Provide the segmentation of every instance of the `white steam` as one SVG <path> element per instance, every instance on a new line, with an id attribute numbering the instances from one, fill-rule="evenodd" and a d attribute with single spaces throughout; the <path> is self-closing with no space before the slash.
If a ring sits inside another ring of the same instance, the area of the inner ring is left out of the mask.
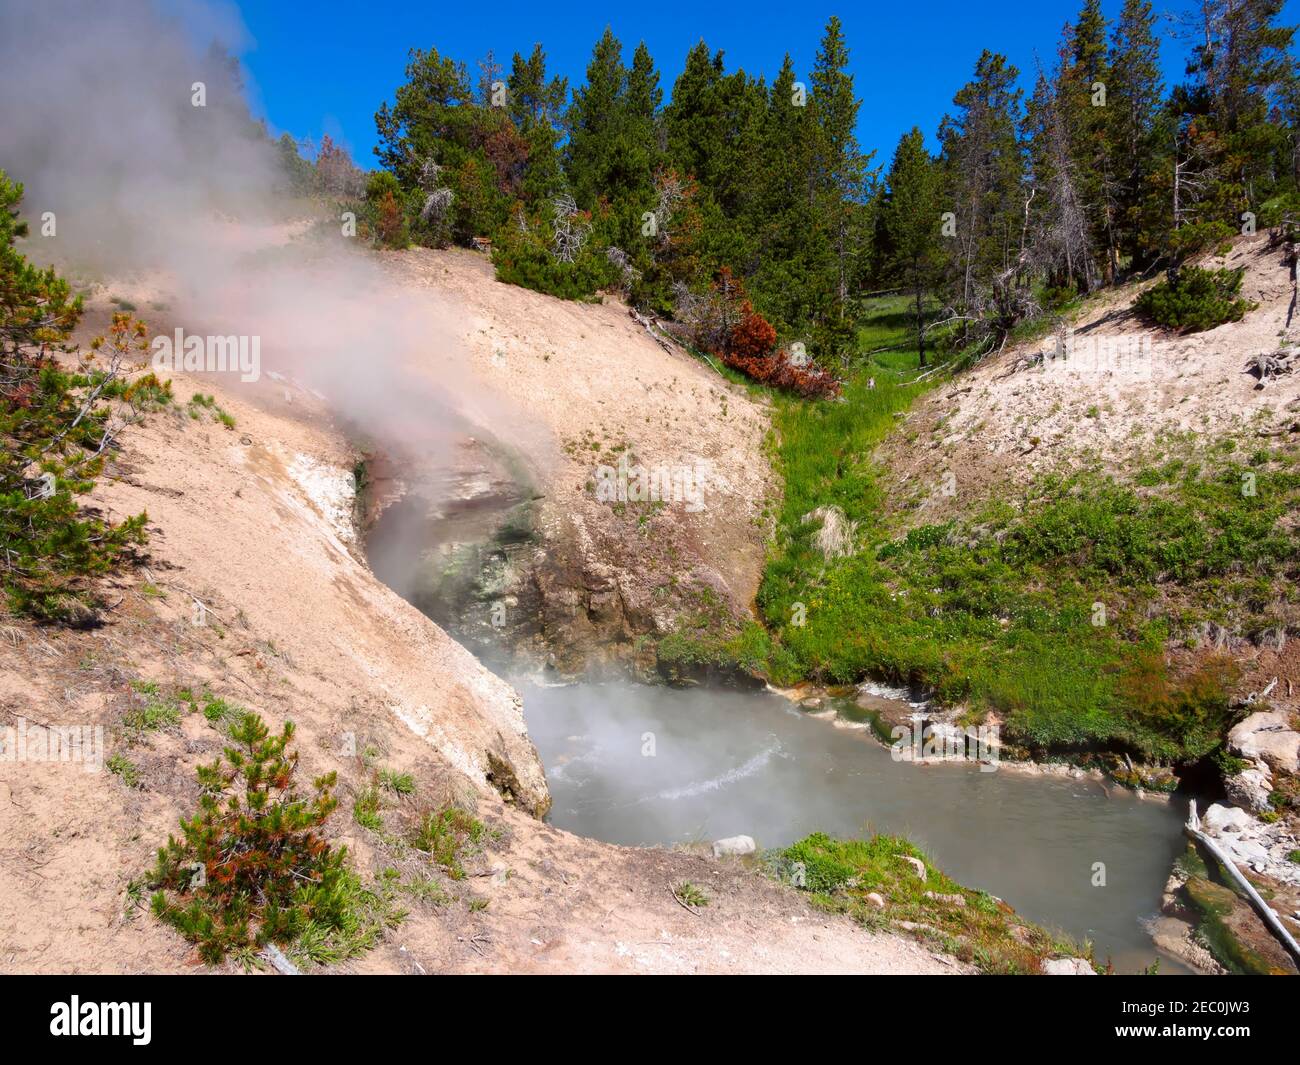
<path id="1" fill-rule="evenodd" d="M 455 311 L 433 293 L 396 284 L 374 256 L 354 247 L 331 222 L 324 234 L 309 235 L 305 205 L 288 200 L 275 149 L 251 117 L 239 64 L 228 55 L 247 39 L 239 14 L 228 5 L 192 2 L 168 5 L 167 13 L 145 0 L 46 0 L 0 6 L 0 167 L 26 187 L 22 211 L 32 229 L 23 251 L 32 258 L 110 282 L 129 276 L 155 287 L 166 318 L 141 310 L 155 335 L 181 326 L 187 334 L 260 336 L 262 370 L 282 373 L 326 395 L 338 413 L 386 449 L 425 459 L 458 410 L 473 408 L 479 420 L 492 408 L 464 371 Z M 40 234 L 44 213 L 53 212 L 55 235 Z M 194 104 L 201 82 L 205 106 Z"/>

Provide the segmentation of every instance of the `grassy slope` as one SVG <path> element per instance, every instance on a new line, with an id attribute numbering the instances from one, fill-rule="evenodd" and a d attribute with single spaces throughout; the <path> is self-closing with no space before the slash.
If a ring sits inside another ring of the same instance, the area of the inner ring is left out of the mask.
<path id="1" fill-rule="evenodd" d="M 831 912 L 846 913 L 868 928 L 887 928 L 902 931 L 989 974 L 1038 974 L 1045 959 L 1056 957 L 1085 957 L 1091 959 L 1091 947 L 1022 920 L 1009 905 L 985 892 L 965 888 L 943 875 L 923 852 L 902 837 L 879 835 L 863 840 L 838 840 L 816 833 L 777 853 L 772 862 L 775 874 L 811 893 L 813 903 Z M 916 860 L 926 869 L 923 880 L 914 868 Z"/>
<path id="2" fill-rule="evenodd" d="M 1242 626 L 1247 635 L 1276 624 L 1295 595 L 1290 580 L 1300 568 L 1300 547 L 1284 520 L 1300 506 L 1300 465 L 1294 452 L 1251 450 L 1229 440 L 1207 445 L 1176 439 L 1123 485 L 1097 469 L 1037 481 L 954 522 L 901 531 L 907 502 L 887 497 L 872 451 L 925 386 L 905 382 L 915 375 L 917 352 L 905 349 L 875 355 L 847 383 L 843 403 L 812 403 L 775 395 L 773 460 L 785 483 L 785 496 L 758 604 L 768 632 L 747 631 L 720 648 L 682 636 L 676 653 L 758 666 L 779 684 L 806 678 L 849 683 L 868 674 L 928 685 L 945 702 L 964 705 L 975 720 L 991 709 L 1004 717 L 1004 737 L 1026 752 L 1104 747 L 1158 762 L 1195 760 L 1216 752 L 1228 720 L 1232 669 L 1214 661 L 1180 679 L 1170 676 L 1163 649 L 1204 621 Z M 857 527 L 855 554 L 827 563 L 813 546 L 816 525 L 802 520 L 816 506 L 837 505 Z M 863 351 L 908 340 L 907 318 L 898 299 L 880 300 L 860 340 Z M 1243 473 L 1255 474 L 1255 495 L 1242 494 Z"/>

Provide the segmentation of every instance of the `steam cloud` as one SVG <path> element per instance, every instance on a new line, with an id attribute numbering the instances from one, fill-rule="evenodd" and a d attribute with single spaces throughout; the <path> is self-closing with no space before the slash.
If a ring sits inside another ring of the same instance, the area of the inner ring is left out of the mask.
<path id="1" fill-rule="evenodd" d="M 247 43 L 247 32 L 232 6 L 187 0 L 163 11 L 146 0 L 43 0 L 0 7 L 0 167 L 26 187 L 22 208 L 33 232 L 23 251 L 31 258 L 106 282 L 130 277 L 157 289 L 169 321 L 145 312 L 152 332 L 260 336 L 264 371 L 282 373 L 322 393 L 361 433 L 391 452 L 426 459 L 460 414 L 489 425 L 512 425 L 463 371 L 455 311 L 430 291 L 396 285 L 378 258 L 353 249 L 336 228 L 323 237 L 290 212 L 274 148 L 252 118 L 236 52 Z M 56 236 L 41 236 L 40 221 L 46 211 L 55 213 Z M 205 85 L 206 106 L 193 106 L 194 83 Z"/>

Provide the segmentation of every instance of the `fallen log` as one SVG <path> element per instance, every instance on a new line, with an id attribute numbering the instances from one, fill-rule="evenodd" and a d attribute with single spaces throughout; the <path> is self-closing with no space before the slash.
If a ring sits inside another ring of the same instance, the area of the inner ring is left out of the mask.
<path id="1" fill-rule="evenodd" d="M 1296 962 L 1300 966 L 1300 946 L 1281 922 L 1278 916 L 1268 905 L 1255 888 L 1238 869 L 1232 859 L 1208 836 L 1200 830 L 1200 821 L 1196 808 L 1196 801 L 1191 800 L 1188 819 L 1185 825 L 1185 832 L 1189 837 L 1205 846 L 1244 893 L 1265 924 Z"/>

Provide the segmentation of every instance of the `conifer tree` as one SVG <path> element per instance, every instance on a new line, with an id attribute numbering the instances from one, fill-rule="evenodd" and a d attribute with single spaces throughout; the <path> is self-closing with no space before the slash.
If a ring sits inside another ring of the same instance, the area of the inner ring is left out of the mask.
<path id="1" fill-rule="evenodd" d="M 950 293 L 954 306 L 963 316 L 976 317 L 991 303 L 995 281 L 1016 270 L 1024 242 L 1025 218 L 1022 153 L 1017 134 L 1023 92 L 1015 87 L 1018 71 L 1005 57 L 985 50 L 977 61 L 974 78 L 954 95 L 955 112 L 941 121 L 940 137 L 948 210 L 954 215 L 949 258 Z"/>
<path id="2" fill-rule="evenodd" d="M 558 126 L 568 92 L 567 80 L 557 76 L 547 80 L 545 53 L 541 44 L 537 44 L 526 60 L 518 52 L 513 56 L 511 72 L 507 80 L 509 114 L 527 144 L 527 163 L 522 189 L 524 203 L 532 208 L 560 193 L 565 185 L 559 148 L 560 133 Z"/>
<path id="3" fill-rule="evenodd" d="M 1142 265 L 1143 251 L 1139 231 L 1149 225 L 1159 226 L 1159 216 L 1145 217 L 1142 206 L 1162 151 L 1157 129 L 1163 93 L 1159 62 L 1159 40 L 1154 27 L 1154 15 L 1151 0 L 1126 0 L 1114 28 L 1109 51 L 1110 78 L 1107 84 L 1107 105 L 1110 115 L 1109 131 L 1110 155 L 1114 161 L 1115 203 L 1119 254 L 1130 258 L 1132 265 Z"/>
<path id="4" fill-rule="evenodd" d="M 937 165 L 925 148 L 923 134 L 915 127 L 900 139 L 887 177 L 882 219 L 888 254 L 886 269 L 912 294 L 920 365 L 925 367 L 925 302 L 937 282 L 941 259 L 940 237 L 941 189 Z"/>
<path id="5" fill-rule="evenodd" d="M 849 55 L 840 20 L 832 15 L 827 24 L 815 62 L 812 78 L 812 111 L 815 127 L 814 171 L 811 178 L 818 209 L 830 233 L 836 261 L 835 291 L 838 320 L 845 322 L 850 287 L 867 265 L 861 255 L 867 246 L 870 229 L 864 205 L 867 201 L 867 168 L 872 155 L 861 153 L 855 133 L 860 101 L 856 96 L 853 77 L 847 70 Z"/>

